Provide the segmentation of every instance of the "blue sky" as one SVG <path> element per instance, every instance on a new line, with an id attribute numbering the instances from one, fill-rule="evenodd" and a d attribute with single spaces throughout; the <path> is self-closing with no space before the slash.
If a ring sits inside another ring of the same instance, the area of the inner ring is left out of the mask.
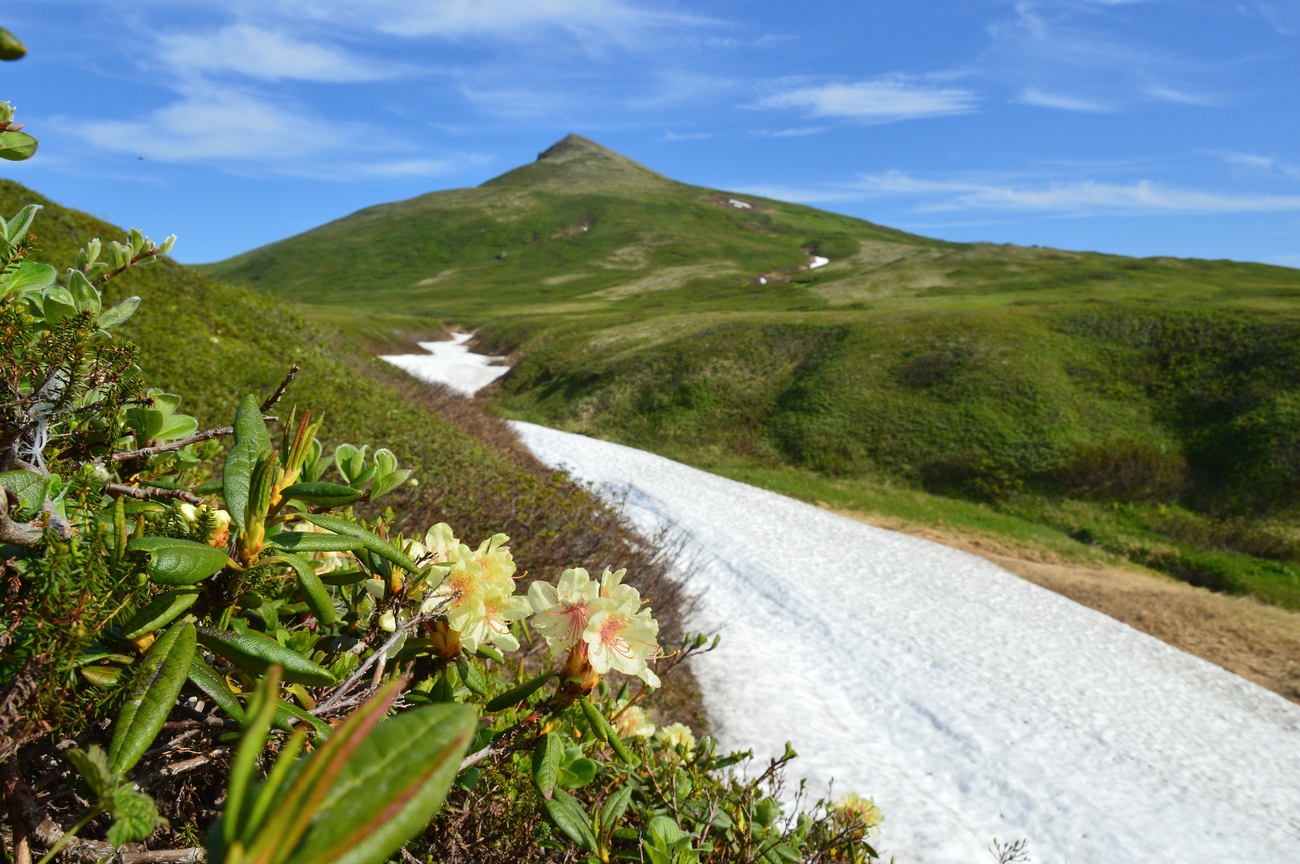
<path id="1" fill-rule="evenodd" d="M 644 2 L 640 0 L 166 0 L 44 0 L 8 6 L 0 22 L 27 42 L 29 57 L 0 67 L 1 90 L 42 145 L 36 159 L 0 170 L 55 199 L 159 237 L 175 231 L 179 261 L 212 261 L 300 231 L 374 203 L 480 182 L 526 161 L 567 132 L 578 132 L 681 181 L 799 201 L 940 238 L 1033 244 L 1141 255 L 1175 255 L 1300 264 L 1300 0 L 1151 0 L 878 0 L 874 2 Z"/>

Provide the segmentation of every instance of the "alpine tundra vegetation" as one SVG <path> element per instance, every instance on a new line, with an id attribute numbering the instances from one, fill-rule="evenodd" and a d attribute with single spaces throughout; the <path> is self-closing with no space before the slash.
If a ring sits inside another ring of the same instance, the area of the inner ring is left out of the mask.
<path id="1" fill-rule="evenodd" d="M 0 757 L 5 805 L 4 856 L 18 864 L 47 864 L 60 854 L 84 861 L 379 864 L 396 856 L 441 861 L 871 861 L 880 813 L 857 798 L 782 805 L 782 775 L 795 751 L 744 772 L 752 753 L 725 754 L 678 722 L 657 731 L 643 708 L 662 683 L 718 640 L 662 625 L 620 568 L 593 580 L 585 568 L 552 566 L 557 554 L 573 564 L 624 563 L 643 569 L 639 584 L 676 602 L 659 558 L 612 513 L 565 479 L 489 446 L 492 423 L 463 416 L 458 425 L 406 400 L 366 359 L 331 344 L 284 306 L 202 278 L 166 260 L 175 238 L 156 244 L 134 228 L 120 241 L 100 242 L 109 227 L 6 183 L 0 195 L 11 217 L 0 222 L 0 578 L 5 599 L 0 631 Z M 5 103 L 0 158 L 27 159 L 37 147 Z M 533 577 L 526 594 L 510 537 L 482 523 L 516 523 Z M 391 449 L 346 443 L 384 434 Z M 0 51 L 21 55 L 9 33 L 0 30 Z"/>

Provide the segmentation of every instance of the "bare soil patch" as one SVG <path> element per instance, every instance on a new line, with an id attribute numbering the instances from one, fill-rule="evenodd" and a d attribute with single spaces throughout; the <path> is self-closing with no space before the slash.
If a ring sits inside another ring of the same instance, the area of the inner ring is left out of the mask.
<path id="1" fill-rule="evenodd" d="M 1222 595 L 1146 571 L 1098 564 L 1066 562 L 1041 551 L 1014 547 L 988 537 L 904 524 L 867 514 L 836 510 L 842 515 L 876 526 L 906 533 L 977 555 L 1018 576 L 1110 616 L 1175 647 L 1239 675 L 1294 702 L 1300 703 L 1300 614 L 1262 604 L 1251 598 Z"/>

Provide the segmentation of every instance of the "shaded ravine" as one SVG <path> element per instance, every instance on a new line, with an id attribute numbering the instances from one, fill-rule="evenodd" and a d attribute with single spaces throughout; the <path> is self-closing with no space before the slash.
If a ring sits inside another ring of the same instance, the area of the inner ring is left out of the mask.
<path id="1" fill-rule="evenodd" d="M 719 477 L 643 451 L 518 422 L 514 429 L 541 460 L 624 496 L 627 513 L 648 536 L 665 523 L 677 529 L 695 558 L 688 588 L 701 596 L 691 627 L 722 632 L 722 648 L 695 661 L 711 721 L 723 747 L 754 748 L 760 758 L 779 754 L 786 739 L 801 753 L 796 772 L 821 792 L 834 777 L 836 790 L 874 795 L 887 817 L 881 848 L 902 862 L 988 862 L 990 841 L 1026 838 L 1036 862 L 1287 862 L 1300 860 L 1300 708 L 1249 682 L 958 550 L 859 523 L 795 500 Z"/>

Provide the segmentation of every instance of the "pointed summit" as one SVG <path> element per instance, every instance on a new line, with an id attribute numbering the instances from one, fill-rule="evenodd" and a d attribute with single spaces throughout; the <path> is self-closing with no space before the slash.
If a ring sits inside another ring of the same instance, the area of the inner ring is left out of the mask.
<path id="1" fill-rule="evenodd" d="M 625 159 L 625 158 L 591 140 L 575 134 L 571 133 L 547 149 L 538 154 L 537 161 L 549 161 L 562 162 L 585 156 L 592 156 L 605 159 Z"/>
<path id="2" fill-rule="evenodd" d="M 649 184 L 670 183 L 668 178 L 591 140 L 575 134 L 569 134 L 539 154 L 535 162 L 515 169 L 486 182 L 483 186 L 520 185 L 562 187 L 565 191 L 580 192 L 621 189 Z"/>

